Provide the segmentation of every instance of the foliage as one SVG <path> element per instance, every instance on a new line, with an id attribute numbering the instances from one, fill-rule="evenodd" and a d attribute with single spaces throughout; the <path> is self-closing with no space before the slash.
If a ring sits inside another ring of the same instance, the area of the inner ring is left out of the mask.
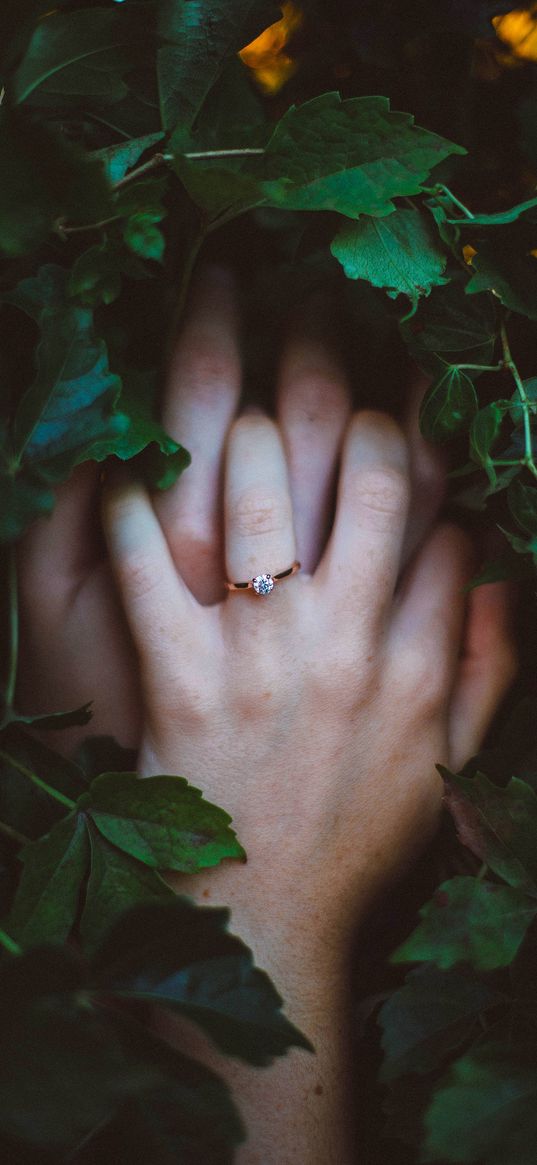
<path id="1" fill-rule="evenodd" d="M 137 780 L 134 759 L 111 740 L 90 739 L 72 762 L 42 743 L 43 732 L 89 721 L 90 706 L 33 717 L 17 707 L 17 587 L 14 546 L 31 523 L 54 509 L 55 489 L 81 462 L 129 459 L 153 488 L 166 489 L 189 463 L 189 453 L 162 430 L 157 413 L 162 367 L 182 314 L 192 270 L 201 250 L 227 256 L 248 273 L 247 372 L 262 389 L 271 373 L 277 328 L 291 305 L 310 288 L 325 288 L 341 302 L 348 350 L 365 403 L 397 408 L 399 370 L 405 351 L 432 379 L 420 416 L 425 436 L 448 445 L 456 513 L 484 512 L 501 529 L 502 550 L 476 570 L 475 585 L 500 577 L 533 578 L 537 557 L 536 342 L 537 314 L 537 78 L 528 40 L 518 45 L 508 5 L 487 0 L 339 0 L 331 7 L 307 0 L 280 72 L 276 52 L 269 97 L 261 97 L 255 82 L 255 52 L 237 54 L 281 14 L 273 0 L 61 0 L 50 10 L 36 0 L 6 0 L 0 13 L 1 303 L 0 508 L 3 674 L 0 756 L 1 1041 L 0 1146 L 13 1163 L 112 1160 L 230 1162 L 244 1130 L 223 1082 L 161 1041 L 143 1021 L 147 1004 L 179 1011 L 203 1027 L 223 1052 L 259 1066 L 305 1040 L 282 1015 L 280 998 L 220 912 L 198 909 L 171 894 L 163 870 L 191 871 L 244 855 L 227 816 L 178 775 Z M 533 1156 L 536 1062 L 537 762 L 531 689 L 494 747 L 460 774 L 441 773 L 460 840 L 457 859 L 393 960 L 418 964 L 381 1008 L 389 1133 L 414 1142 L 415 1159 L 527 1165 Z M 526 614 L 530 656 L 534 625 Z"/>

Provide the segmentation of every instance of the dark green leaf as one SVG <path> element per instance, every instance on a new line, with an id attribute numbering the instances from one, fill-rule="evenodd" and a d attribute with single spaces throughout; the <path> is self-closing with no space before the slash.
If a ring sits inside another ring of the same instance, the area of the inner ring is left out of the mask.
<path id="1" fill-rule="evenodd" d="M 101 1126 L 117 1112 L 128 1097 L 153 1089 L 163 1076 L 152 1063 L 127 1058 L 106 1011 L 91 1007 L 85 994 L 81 970 L 69 952 L 46 946 L 3 964 L 0 970 L 0 1130 L 35 1147 L 34 1160 L 41 1160 L 41 1151 L 53 1147 L 58 1151 L 73 1148 L 97 1126 Z"/>
<path id="2" fill-rule="evenodd" d="M 68 13 L 51 11 L 36 26 L 23 59 L 12 80 L 13 101 L 18 104 L 28 101 L 34 104 L 49 96 L 61 97 L 70 96 L 98 97 L 100 101 L 117 101 L 128 92 L 122 77 L 130 63 L 126 50 L 129 43 L 129 28 L 119 11 L 95 7 Z"/>
<path id="3" fill-rule="evenodd" d="M 341 263 L 348 278 L 365 279 L 375 286 L 384 288 L 392 299 L 404 292 L 413 303 L 422 295 L 428 295 L 433 285 L 445 284 L 443 276 L 447 258 L 436 241 L 427 220 L 416 210 L 399 208 L 385 218 L 364 218 L 355 224 L 345 224 L 340 228 L 331 245 L 331 252 Z"/>
<path id="4" fill-rule="evenodd" d="M 160 1078 L 154 1087 L 122 1106 L 117 1116 L 104 1130 L 100 1128 L 73 1158 L 74 1165 L 101 1165 L 112 1161 L 116 1165 L 132 1165 L 142 1157 L 151 1165 L 175 1165 L 180 1162 L 190 1165 L 232 1165 L 234 1158 L 233 1146 L 244 1139 L 245 1133 L 228 1087 L 207 1068 L 182 1055 L 178 1050 L 153 1035 L 150 1030 L 122 1019 L 116 1014 L 114 1025 L 126 1057 L 154 1069 Z"/>
<path id="5" fill-rule="evenodd" d="M 496 401 L 489 404 L 477 412 L 473 419 L 470 430 L 470 447 L 473 458 L 479 465 L 488 466 L 491 460 L 491 449 L 500 433 L 502 420 L 509 407 L 509 402 L 503 401 Z"/>
<path id="6" fill-rule="evenodd" d="M 81 254 L 75 262 L 69 276 L 68 287 L 68 294 L 79 299 L 84 306 L 95 306 L 100 303 L 110 304 L 120 295 L 123 275 L 135 279 L 148 278 L 150 273 L 143 263 L 139 262 L 118 239 L 109 238 L 93 246 Z"/>
<path id="7" fill-rule="evenodd" d="M 174 897 L 173 891 L 155 871 L 112 846 L 94 827 L 89 828 L 91 863 L 83 911 L 80 923 L 80 936 L 86 949 L 91 951 L 95 948 L 119 913 L 143 901 Z"/>
<path id="8" fill-rule="evenodd" d="M 461 962 L 467 962 L 476 969 L 486 971 L 509 965 L 514 959 L 527 930 L 537 912 L 537 902 L 529 898 L 524 891 L 515 887 L 499 885 L 472 877 L 458 876 L 440 885 L 430 902 L 424 905 L 419 912 L 422 921 L 417 928 L 392 956 L 392 962 L 431 961 L 444 971 Z"/>
<path id="9" fill-rule="evenodd" d="M 139 998 L 180 1012 L 201 1026 L 223 1051 L 257 1065 L 267 1064 L 276 1056 L 284 1054 L 290 1046 L 311 1048 L 307 1040 L 281 1013 L 282 1001 L 267 975 L 253 966 L 251 951 L 238 939 L 227 932 L 228 910 L 200 909 L 186 899 L 178 898 L 168 904 L 148 903 L 126 914 L 113 926 L 96 958 L 96 984 L 100 988 L 126 998 Z"/>
<path id="10" fill-rule="evenodd" d="M 133 771 L 136 767 L 136 751 L 122 747 L 113 736 L 89 736 L 78 747 L 74 759 L 76 764 L 90 780 L 106 771 Z"/>
<path id="11" fill-rule="evenodd" d="M 504 998 L 476 977 L 460 972 L 444 973 L 431 965 L 410 972 L 406 977 L 404 985 L 392 994 L 379 1013 L 379 1022 L 383 1032 L 382 1043 L 384 1058 L 381 1076 L 386 1081 L 411 1072 L 427 1073 L 439 1066 L 448 1053 L 461 1045 L 470 1035 L 482 1013 L 502 1003 Z"/>
<path id="12" fill-rule="evenodd" d="M 243 858 L 245 854 L 230 826 L 231 819 L 227 813 L 203 799 L 201 792 L 181 777 L 159 776 L 141 779 L 133 773 L 107 773 L 93 781 L 89 793 L 79 800 L 80 807 L 89 813 L 102 835 L 119 848 L 151 867 L 191 872 L 217 864 L 224 858 Z"/>
<path id="13" fill-rule="evenodd" d="M 0 163 L 3 177 L 0 186 L 0 249 L 10 256 L 25 254 L 46 240 L 58 220 L 67 219 L 90 222 L 105 218 L 112 213 L 111 192 L 100 161 L 89 156 L 46 125 L 36 123 L 15 112 L 0 108 Z"/>
<path id="14" fill-rule="evenodd" d="M 156 419 L 156 384 L 154 375 L 141 369 L 131 368 L 124 372 L 122 389 L 118 404 L 122 412 L 129 417 L 130 425 L 125 435 L 108 442 L 100 442 L 92 447 L 91 455 L 99 461 L 111 453 L 123 461 L 138 456 L 137 466 L 145 480 L 154 488 L 167 489 L 190 464 L 191 458 L 189 452 L 168 436 Z"/>
<path id="15" fill-rule="evenodd" d="M 91 702 L 76 709 L 64 712 L 58 712 L 46 714 L 24 714 L 14 711 L 10 719 L 10 723 L 31 726 L 42 731 L 50 730 L 54 731 L 75 726 L 82 726 L 88 723 L 92 719 Z"/>
<path id="16" fill-rule="evenodd" d="M 537 319 L 537 260 L 532 253 L 534 228 L 527 227 L 523 230 L 513 227 L 494 232 L 477 242 L 477 253 L 472 259 L 472 267 L 475 272 L 467 286 L 467 293 L 471 294 L 492 290 L 505 306 L 531 319 Z"/>
<path id="17" fill-rule="evenodd" d="M 526 485 L 518 478 L 509 486 L 507 497 L 510 512 L 522 530 L 533 538 L 537 537 L 537 488 Z"/>
<path id="18" fill-rule="evenodd" d="M 23 280 L 17 288 L 4 297 L 5 301 L 23 310 L 38 323 L 41 329 L 41 339 L 37 352 L 37 377 L 22 399 L 15 418 L 13 442 L 13 451 L 19 460 L 24 456 L 27 461 L 39 463 L 67 453 L 66 465 L 70 467 L 82 458 L 82 450 L 107 432 L 117 435 L 126 428 L 126 418 L 112 413 L 121 385 L 118 377 L 109 371 L 105 343 L 94 338 L 92 312 L 73 304 L 66 295 L 66 272 L 60 267 L 49 265 L 41 268 L 37 276 Z"/>
<path id="19" fill-rule="evenodd" d="M 498 875 L 512 886 L 524 888 L 533 894 L 537 893 L 537 797 L 528 784 L 514 777 L 505 788 L 495 785 L 479 772 L 472 778 L 452 774 L 442 766 L 438 766 L 446 785 L 446 805 L 454 818 L 460 840 Z"/>
<path id="20" fill-rule="evenodd" d="M 121 181 L 125 176 L 136 164 L 146 151 L 163 139 L 164 135 L 161 131 L 156 133 L 148 134 L 94 152 L 93 156 L 103 162 L 106 175 L 110 183 L 115 184 Z"/>
<path id="21" fill-rule="evenodd" d="M 485 1162 L 490 1165 L 534 1165 L 537 1134 L 537 1067 L 532 1051 L 525 1058 L 519 1049 L 491 1042 L 472 1049 L 453 1066 L 450 1073 L 435 1093 L 425 1118 L 426 1138 L 422 1160 L 450 1162 Z"/>
<path id="22" fill-rule="evenodd" d="M 461 276 L 452 276 L 451 281 L 443 287 L 434 288 L 429 296 L 420 301 L 416 314 L 402 326 L 403 336 L 416 362 L 428 372 L 437 377 L 444 369 L 446 364 L 470 363 L 489 365 L 493 356 L 496 328 L 494 304 L 489 294 L 468 298 L 465 293 L 466 280 Z"/>
<path id="23" fill-rule="evenodd" d="M 162 122 L 165 129 L 172 129 L 180 121 L 183 126 L 191 126 L 200 110 L 205 99 L 226 65 L 238 52 L 268 26 L 281 17 L 280 8 L 270 0 L 174 0 L 160 0 L 159 8 L 158 33 L 167 43 L 158 51 L 158 69 Z"/>
<path id="24" fill-rule="evenodd" d="M 128 219 L 123 229 L 123 238 L 128 247 L 137 255 L 143 258 L 161 262 L 164 256 L 165 240 L 161 230 L 155 224 L 160 221 L 161 216 L 143 212 L 132 216 Z"/>
<path id="25" fill-rule="evenodd" d="M 89 846 L 85 823 L 82 817 L 72 814 L 54 826 L 48 835 L 26 847 L 20 855 L 24 863 L 23 873 L 9 922 L 10 932 L 24 947 L 46 942 L 64 942 L 68 937 L 76 919 L 82 882 L 88 866 Z"/>
<path id="26" fill-rule="evenodd" d="M 420 416 L 420 426 L 423 436 L 429 440 L 438 443 L 448 440 L 464 425 L 471 421 L 477 411 L 477 398 L 474 386 L 468 375 L 454 366 L 448 366 L 428 390 L 421 407 Z"/>
<path id="27" fill-rule="evenodd" d="M 415 125 L 410 115 L 391 111 L 387 98 L 367 97 L 342 100 L 338 93 L 326 93 L 286 112 L 274 130 L 262 157 L 244 157 L 232 168 L 230 164 L 187 161 L 183 154 L 196 145 L 185 141 L 183 129 L 171 141 L 177 172 L 196 203 L 213 218 L 232 207 L 239 213 L 248 206 L 265 205 L 297 210 L 334 210 L 356 220 L 361 214 L 388 215 L 394 209 L 393 198 L 418 192 L 433 167 L 449 154 L 464 152 L 461 148 Z"/>

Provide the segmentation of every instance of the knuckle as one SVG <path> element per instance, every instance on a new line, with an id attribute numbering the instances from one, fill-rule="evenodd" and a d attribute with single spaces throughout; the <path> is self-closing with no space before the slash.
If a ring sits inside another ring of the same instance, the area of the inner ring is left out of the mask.
<path id="1" fill-rule="evenodd" d="M 447 693 L 446 679 L 443 669 L 439 665 L 431 666 L 430 643 L 408 645 L 397 661 L 399 682 L 406 693 L 405 700 L 409 708 L 413 710 L 418 719 L 427 719 L 436 717 L 445 705 Z"/>
<path id="2" fill-rule="evenodd" d="M 338 411 L 341 406 L 342 393 L 338 383 L 332 382 L 312 369 L 309 373 L 307 369 L 294 386 L 293 391 L 286 402 L 286 411 L 289 422 L 302 424 L 305 422 L 331 426 L 338 421 Z"/>
<path id="3" fill-rule="evenodd" d="M 358 469 L 354 476 L 354 486 L 358 503 L 363 510 L 378 518 L 380 525 L 395 519 L 407 510 L 410 494 L 410 486 L 408 477 L 404 472 L 393 467 Z"/>
<path id="4" fill-rule="evenodd" d="M 232 508 L 234 526 L 238 536 L 249 538 L 259 535 L 269 535 L 281 533 L 287 526 L 287 508 L 283 499 L 255 490 L 245 493 L 237 498 Z"/>
<path id="5" fill-rule="evenodd" d="M 147 556 L 140 553 L 130 553 L 117 562 L 116 567 L 120 588 L 129 595 L 131 599 L 137 602 L 153 597 L 158 591 L 161 581 L 161 574 L 153 558 Z"/>

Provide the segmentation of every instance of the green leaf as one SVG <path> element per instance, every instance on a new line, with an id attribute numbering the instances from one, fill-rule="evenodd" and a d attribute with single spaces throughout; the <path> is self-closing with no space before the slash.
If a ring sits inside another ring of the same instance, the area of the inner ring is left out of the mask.
<path id="1" fill-rule="evenodd" d="M 56 821 L 66 816 L 66 807 L 52 797 L 20 769 L 33 774 L 46 784 L 73 800 L 87 788 L 84 776 L 79 767 L 22 730 L 19 726 L 11 725 L 2 735 L 0 747 L 0 819 L 25 837 L 34 840 L 49 832 Z"/>
<path id="2" fill-rule="evenodd" d="M 428 295 L 432 287 L 446 282 L 443 276 L 446 264 L 446 256 L 439 246 L 427 221 L 419 211 L 399 208 L 385 218 L 364 218 L 356 224 L 348 224 L 341 226 L 331 245 L 331 252 L 342 265 L 348 278 L 365 279 L 374 286 L 384 288 L 392 299 L 404 292 L 414 304 L 421 295 Z"/>
<path id="3" fill-rule="evenodd" d="M 76 1165 L 93 1165 L 97 1162 L 112 1162 L 116 1165 L 131 1165 L 142 1158 L 152 1165 L 187 1165 L 233 1165 L 235 1145 L 245 1139 L 245 1131 L 227 1085 L 205 1066 L 190 1059 L 140 1025 L 123 1021 L 117 1015 L 114 1025 L 125 1055 L 131 1062 L 139 1064 L 146 1072 L 151 1068 L 157 1075 L 156 1083 L 121 1107 L 112 1122 L 96 1129 L 88 1144 L 75 1153 Z"/>
<path id="4" fill-rule="evenodd" d="M 487 971 L 509 965 L 515 957 L 527 930 L 537 912 L 537 902 L 528 898 L 524 891 L 515 887 L 499 885 L 472 877 L 458 876 L 439 886 L 430 902 L 424 905 L 419 912 L 422 921 L 417 928 L 392 956 L 391 962 L 431 961 L 444 971 L 461 962 L 467 962 L 477 970 Z"/>
<path id="5" fill-rule="evenodd" d="M 49 1152 L 56 1150 L 54 1160 L 65 1159 L 66 1150 L 73 1149 L 97 1127 L 101 1127 L 125 1106 L 126 1100 L 152 1091 L 167 1078 L 151 1058 L 132 1055 L 118 1036 L 117 1025 L 104 1007 L 92 1007 L 86 991 L 81 967 L 71 952 L 48 946 L 4 962 L 0 970 L 0 1130 L 17 1140 L 17 1145 L 33 1148 L 33 1160 L 49 1160 Z"/>
<path id="6" fill-rule="evenodd" d="M 44 942 L 64 942 L 72 930 L 77 914 L 81 883 L 87 868 L 89 851 L 86 827 L 82 817 L 72 814 L 55 825 L 48 835 L 24 848 L 20 853 L 24 866 L 21 880 L 9 920 L 10 933 L 25 947 Z"/>
<path id="7" fill-rule="evenodd" d="M 470 445 L 471 455 L 479 465 L 488 466 L 491 460 L 490 451 L 500 433 L 503 417 L 510 406 L 508 401 L 496 401 L 489 404 L 479 410 L 473 419 L 470 430 Z"/>
<path id="8" fill-rule="evenodd" d="M 496 328 L 494 304 L 489 294 L 468 298 L 465 293 L 466 279 L 462 276 L 452 275 L 451 281 L 443 287 L 433 288 L 429 297 L 422 298 L 414 316 L 402 325 L 401 331 L 413 357 L 422 368 L 437 378 L 448 364 L 468 363 L 489 365 L 494 352 Z"/>
<path id="9" fill-rule="evenodd" d="M 129 44 L 129 27 L 119 11 L 94 7 L 67 13 L 52 11 L 36 25 L 24 57 L 12 79 L 11 90 L 14 103 L 30 102 L 37 105 L 45 97 L 63 98 L 69 96 L 97 98 L 101 101 L 116 102 L 128 92 L 122 76 L 131 64 L 126 50 Z"/>
<path id="10" fill-rule="evenodd" d="M 419 192 L 431 169 L 450 153 L 463 153 L 462 148 L 415 125 L 411 115 L 392 111 L 385 97 L 365 97 L 342 100 L 338 93 L 325 93 L 288 110 L 275 127 L 262 157 L 243 157 L 233 167 L 228 163 L 186 160 L 184 153 L 196 148 L 196 143 L 186 142 L 183 129 L 173 136 L 169 147 L 175 155 L 175 168 L 194 201 L 213 218 L 232 208 L 237 215 L 250 206 L 265 205 L 294 210 L 333 210 L 356 220 L 363 214 L 385 216 L 395 210 L 392 198 Z"/>
<path id="11" fill-rule="evenodd" d="M 129 419 L 129 428 L 125 434 L 108 442 L 98 442 L 91 448 L 91 456 L 100 461 L 111 454 L 124 461 L 137 456 L 137 468 L 152 488 L 167 489 L 192 462 L 189 452 L 167 435 L 155 418 L 156 380 L 154 373 L 135 368 L 125 369 L 118 406 Z"/>
<path id="12" fill-rule="evenodd" d="M 477 240 L 477 253 L 472 260 L 472 267 L 475 272 L 467 286 L 467 294 L 473 294 L 485 291 L 492 291 L 506 307 L 533 320 L 537 319 L 537 260 L 532 253 L 534 249 L 534 227 L 521 228 L 516 226 L 492 233 L 482 240 Z"/>
<path id="13" fill-rule="evenodd" d="M 91 702 L 75 709 L 44 714 L 23 714 L 14 710 L 9 717 L 9 723 L 31 726 L 42 731 L 54 731 L 67 728 L 86 725 L 92 719 Z"/>
<path id="14" fill-rule="evenodd" d="M 142 901 L 175 897 L 173 891 L 156 872 L 138 861 L 132 859 L 109 843 L 96 829 L 90 826 L 89 833 L 91 862 L 83 911 L 80 923 L 80 936 L 86 950 L 93 950 L 102 939 L 105 932 L 120 913 Z"/>
<path id="15" fill-rule="evenodd" d="M 165 240 L 161 230 L 154 224 L 159 221 L 162 215 L 156 216 L 151 213 L 143 212 L 132 216 L 128 219 L 123 229 L 123 238 L 128 247 L 137 255 L 143 258 L 150 259 L 161 262 L 164 256 L 165 246 Z"/>
<path id="16" fill-rule="evenodd" d="M 470 1036 L 481 1014 L 503 1002 L 503 997 L 477 978 L 461 971 L 447 974 L 430 965 L 411 971 L 406 977 L 404 985 L 394 992 L 380 1010 L 379 1021 L 382 1031 L 382 1045 L 384 1056 L 380 1079 L 387 1081 L 408 1073 L 427 1073 L 438 1067 L 449 1053 L 461 1045 Z"/>
<path id="17" fill-rule="evenodd" d="M 0 516 L 0 537 L 6 540 L 21 533 L 32 517 L 51 508 L 50 484 L 65 479 L 75 465 L 91 456 L 91 449 L 99 442 L 111 443 L 128 428 L 129 419 L 115 408 L 122 382 L 109 370 L 107 350 L 104 341 L 95 337 L 91 310 L 70 301 L 66 289 L 66 272 L 60 267 L 48 265 L 41 268 L 37 275 L 22 280 L 16 288 L 4 296 L 4 301 L 21 309 L 38 323 L 41 335 L 36 352 L 37 373 L 35 379 L 18 404 L 9 441 L 9 455 L 11 486 L 2 501 Z"/>
<path id="18" fill-rule="evenodd" d="M 109 371 L 105 343 L 94 338 L 92 312 L 74 304 L 66 296 L 66 273 L 61 267 L 46 265 L 34 276 L 24 279 L 17 288 L 4 296 L 4 300 L 26 312 L 41 328 L 41 338 L 37 351 L 37 377 L 20 402 L 14 422 L 13 452 L 19 461 L 42 462 L 66 453 L 65 466 L 70 468 L 81 458 L 81 451 L 107 432 L 116 435 L 126 427 L 126 419 L 112 413 L 120 388 L 120 380 Z"/>
<path id="19" fill-rule="evenodd" d="M 163 139 L 164 135 L 162 132 L 151 133 L 93 152 L 92 157 L 99 159 L 104 165 L 105 174 L 111 184 L 119 183 L 136 164 L 146 151 Z"/>
<path id="20" fill-rule="evenodd" d="M 525 1057 L 521 1049 L 490 1041 L 474 1048 L 454 1064 L 449 1074 L 436 1091 L 425 1117 L 426 1138 L 422 1161 L 485 1162 L 492 1165 L 534 1165 L 537 1134 L 537 1067 L 532 1050 Z"/>
<path id="21" fill-rule="evenodd" d="M 468 375 L 455 366 L 448 366 L 440 376 L 430 387 L 423 401 L 420 412 L 420 426 L 423 436 L 430 441 L 441 443 L 450 439 L 459 429 L 472 420 L 477 409 L 477 398 L 474 386 Z"/>
<path id="22" fill-rule="evenodd" d="M 106 218 L 112 213 L 112 195 L 101 162 L 89 155 L 44 124 L 39 124 L 3 106 L 0 110 L 0 164 L 3 177 L 0 186 L 0 249 L 10 256 L 26 254 L 46 240 L 58 220 L 71 218 L 91 222 Z"/>
<path id="23" fill-rule="evenodd" d="M 89 793 L 80 799 L 78 806 L 89 814 L 102 835 L 119 848 L 150 867 L 177 870 L 190 873 L 217 864 L 224 858 L 244 858 L 245 854 L 230 826 L 231 819 L 226 812 L 204 800 L 200 791 L 192 786 L 182 777 L 158 776 L 141 779 L 134 773 L 107 773 L 92 782 Z"/>
<path id="24" fill-rule="evenodd" d="M 77 258 L 70 273 L 67 288 L 69 295 L 75 297 L 85 306 L 96 306 L 100 303 L 109 304 L 116 300 L 121 290 L 123 276 L 138 279 L 148 278 L 151 272 L 141 263 L 115 238 L 109 238 L 91 247 Z"/>
<path id="25" fill-rule="evenodd" d="M 176 898 L 173 902 L 142 905 L 117 920 L 96 957 L 95 970 L 97 987 L 123 998 L 138 998 L 178 1011 L 201 1026 L 221 1050 L 260 1067 L 294 1046 L 312 1050 L 305 1037 L 293 1027 L 281 1012 L 282 1001 L 267 975 L 253 966 L 252 954 L 240 940 L 227 932 L 228 910 L 199 908 L 186 899 Z"/>
<path id="26" fill-rule="evenodd" d="M 165 129 L 172 129 L 180 121 L 184 127 L 192 125 L 206 98 L 226 65 L 246 45 L 281 16 L 280 8 L 271 0 L 159 0 L 158 34 L 167 42 L 159 48 L 157 60 L 162 122 Z"/>
<path id="27" fill-rule="evenodd" d="M 460 840 L 496 874 L 512 886 L 523 888 L 533 894 L 537 893 L 537 796 L 527 783 L 513 777 L 505 788 L 494 784 L 483 774 L 478 771 L 472 779 L 451 773 L 442 766 L 437 766 L 444 779 L 446 790 L 445 803 L 454 818 Z"/>
<path id="28" fill-rule="evenodd" d="M 507 499 L 510 511 L 512 515 L 522 530 L 533 538 L 537 537 L 537 489 L 532 486 L 525 485 L 518 477 L 509 487 L 507 494 Z"/>

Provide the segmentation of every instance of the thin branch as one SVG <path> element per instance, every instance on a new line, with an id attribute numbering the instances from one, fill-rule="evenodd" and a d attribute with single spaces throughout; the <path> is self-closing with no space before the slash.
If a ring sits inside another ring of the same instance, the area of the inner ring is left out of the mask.
<path id="1" fill-rule="evenodd" d="M 19 846 L 24 846 L 30 844 L 31 839 L 21 833 L 6 823 L 0 820 L 0 833 L 4 835 L 9 840 Z"/>
<path id="2" fill-rule="evenodd" d="M 22 949 L 19 944 L 14 941 L 5 931 L 0 928 L 0 944 L 10 955 L 18 955 L 22 954 Z"/>
<path id="3" fill-rule="evenodd" d="M 534 461 L 530 418 L 531 414 L 531 403 L 528 397 L 517 367 L 513 359 L 506 330 L 505 321 L 501 321 L 500 334 L 502 345 L 504 366 L 511 374 L 517 388 L 523 412 L 524 426 L 524 436 L 525 456 L 521 463 L 537 478 L 537 466 Z"/>
<path id="4" fill-rule="evenodd" d="M 8 716 L 13 708 L 16 686 L 18 659 L 19 634 L 18 599 L 16 556 L 15 547 L 11 547 L 9 552 L 8 573 L 9 571 L 8 586 L 9 616 L 9 668 L 5 693 L 5 712 Z"/>
<path id="5" fill-rule="evenodd" d="M 66 796 L 58 790 L 48 784 L 16 758 L 11 755 L 2 749 L 0 749 L 0 758 L 27 778 L 36 786 L 63 805 L 69 809 L 74 809 L 76 804 L 73 800 Z"/>

